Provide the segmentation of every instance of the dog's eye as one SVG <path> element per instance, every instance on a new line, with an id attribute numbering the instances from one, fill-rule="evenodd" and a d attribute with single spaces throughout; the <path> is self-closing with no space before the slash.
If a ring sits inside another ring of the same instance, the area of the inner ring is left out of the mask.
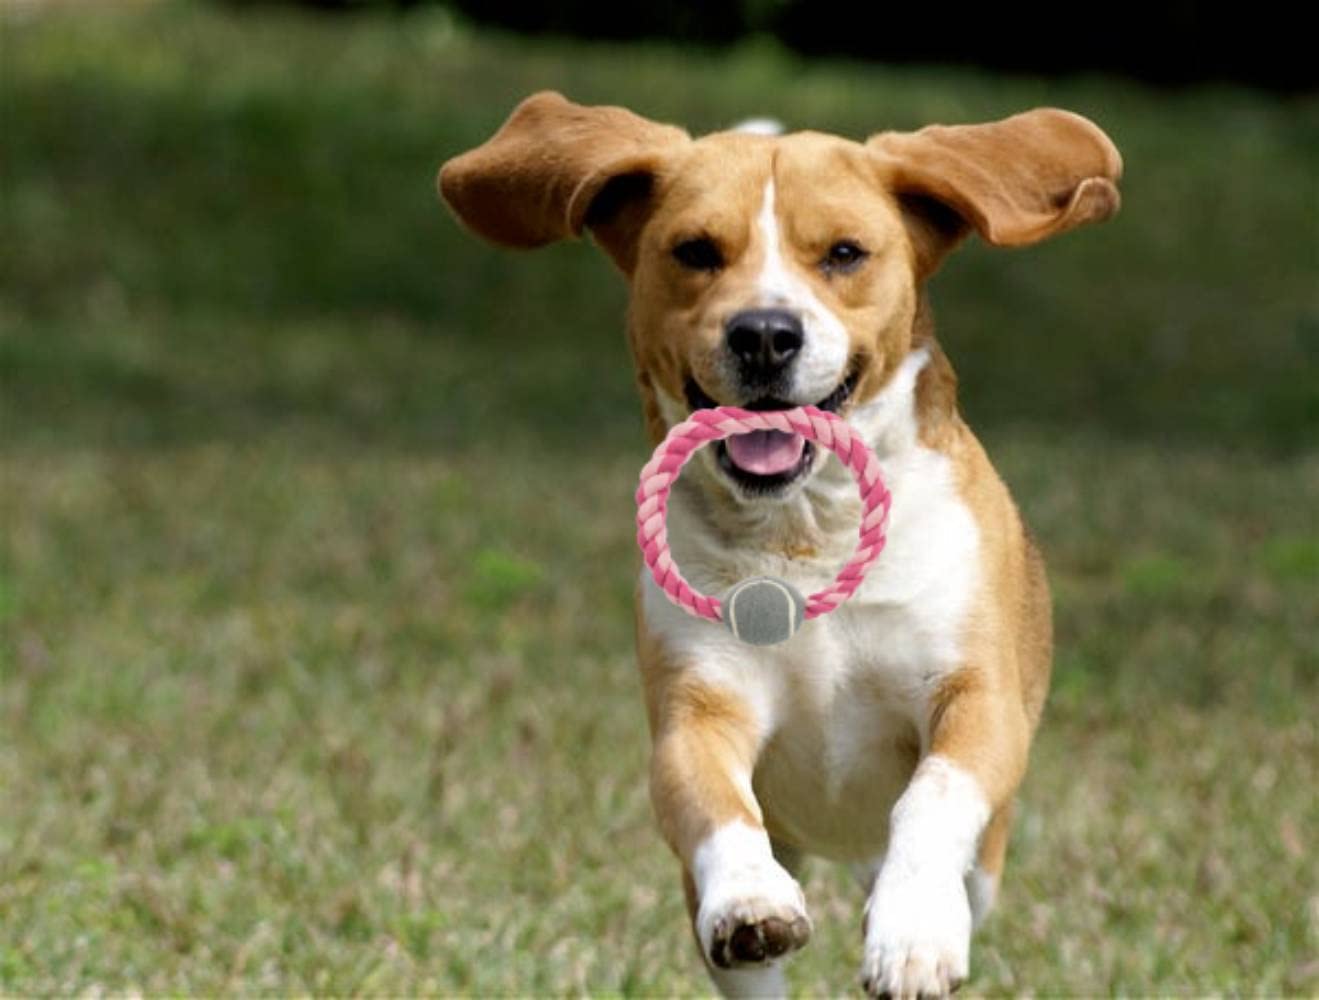
<path id="1" fill-rule="evenodd" d="M 683 266 L 691 270 L 706 271 L 716 271 L 724 265 L 723 257 L 715 243 L 708 238 L 701 237 L 680 242 L 672 250 L 673 257 Z"/>
<path id="2" fill-rule="evenodd" d="M 869 256 L 868 252 L 855 242 L 850 240 L 841 240 L 832 245 L 820 264 L 821 268 L 826 274 L 835 273 L 846 273 L 855 269 Z"/>

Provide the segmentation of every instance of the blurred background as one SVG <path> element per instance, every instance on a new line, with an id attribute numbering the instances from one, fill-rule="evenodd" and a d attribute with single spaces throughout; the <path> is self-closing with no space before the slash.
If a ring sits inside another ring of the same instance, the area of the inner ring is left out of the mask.
<path id="1" fill-rule="evenodd" d="M 1190 3 L 1002 16 L 942 8 L 865 15 L 772 0 L 716 5 L 323 4 L 10 2 L 0 6 L 0 494 L 4 527 L 0 582 L 0 992 L 691 993 L 708 989 L 686 931 L 675 866 L 654 829 L 644 786 L 647 737 L 631 652 L 632 488 L 647 451 L 622 332 L 623 283 L 586 242 L 519 256 L 477 245 L 438 205 L 432 181 L 441 161 L 485 139 L 524 95 L 545 87 L 708 132 L 754 114 L 859 138 L 882 129 L 986 120 L 1045 103 L 1081 111 L 1106 128 L 1126 158 L 1123 211 L 1114 221 L 1026 251 L 959 250 L 932 286 L 941 339 L 961 377 L 963 406 L 1040 538 L 1050 564 L 1059 634 L 1054 687 L 1019 810 L 1002 902 L 974 948 L 971 993 L 1296 993 L 1319 991 L 1319 894 L 1314 877 L 1319 699 L 1319 97 L 1303 31 L 1266 8 L 1220 16 Z M 846 874 L 816 863 L 805 878 L 818 935 L 790 972 L 796 991 L 836 994 L 853 988 L 861 897 Z"/>

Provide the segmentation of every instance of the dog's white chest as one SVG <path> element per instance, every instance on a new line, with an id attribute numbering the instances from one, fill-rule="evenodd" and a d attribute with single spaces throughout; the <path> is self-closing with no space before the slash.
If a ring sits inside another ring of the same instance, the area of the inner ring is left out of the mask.
<path id="1" fill-rule="evenodd" d="M 955 489 L 950 464 L 941 454 L 914 446 L 885 462 L 884 473 L 894 497 L 887 547 L 856 594 L 835 612 L 807 622 L 796 636 L 776 647 L 745 646 L 719 626 L 690 616 L 673 606 L 646 577 L 643 608 L 648 625 L 671 653 L 704 681 L 740 695 L 759 717 L 768 735 L 752 780 L 770 831 L 814 853 L 852 860 L 868 859 L 884 848 L 890 808 L 905 786 L 924 746 L 930 701 L 944 677 L 959 667 L 969 609 L 979 577 L 979 539 L 975 520 Z M 836 544 L 809 561 L 759 555 L 753 546 L 722 545 L 678 502 L 670 511 L 670 537 L 678 563 L 696 588 L 717 594 L 734 580 L 761 573 L 785 577 L 806 593 L 823 588 L 846 559 L 856 536 L 843 531 Z"/>

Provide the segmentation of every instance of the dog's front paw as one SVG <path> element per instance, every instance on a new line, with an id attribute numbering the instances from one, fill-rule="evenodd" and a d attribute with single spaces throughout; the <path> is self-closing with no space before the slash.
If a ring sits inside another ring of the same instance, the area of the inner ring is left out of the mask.
<path id="1" fill-rule="evenodd" d="M 860 983 L 870 997 L 903 998 L 945 997 L 956 991 L 968 974 L 970 937 L 972 925 L 970 907 L 961 878 L 888 877 L 882 871 L 867 905 L 865 950 Z"/>
<path id="2" fill-rule="evenodd" d="M 721 873 L 711 882 L 701 898 L 697 919 L 698 934 L 706 955 L 715 967 L 726 969 L 770 962 L 807 944 L 812 930 L 801 889 L 793 878 L 772 859 Z"/>

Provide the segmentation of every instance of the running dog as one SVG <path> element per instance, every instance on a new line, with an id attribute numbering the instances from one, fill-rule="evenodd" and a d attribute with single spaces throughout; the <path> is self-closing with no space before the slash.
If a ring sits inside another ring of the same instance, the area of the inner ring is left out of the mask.
<path id="1" fill-rule="evenodd" d="M 459 219 L 477 235 L 505 247 L 530 248 L 589 232 L 631 287 L 627 326 L 646 423 L 654 444 L 695 409 L 724 404 L 767 410 L 812 404 L 840 415 L 875 450 L 892 497 L 887 547 L 853 598 L 778 646 L 755 648 L 672 605 L 644 571 L 636 591 L 637 647 L 652 741 L 651 792 L 660 829 L 679 860 L 695 937 L 717 987 L 727 995 L 783 994 L 782 957 L 806 943 L 813 928 L 793 870 L 804 853 L 849 862 L 867 879 L 861 984 L 873 996 L 947 995 L 968 975 L 971 930 L 992 905 L 1002 871 L 1013 803 L 1048 686 L 1051 661 L 1051 604 L 1043 564 L 1007 489 L 958 411 L 954 370 L 935 338 L 926 284 L 946 256 L 971 231 L 994 246 L 1023 246 L 1111 216 L 1119 206 L 1120 155 L 1106 135 L 1083 116 L 1040 108 L 996 122 L 877 133 L 862 143 L 815 132 L 728 131 L 697 138 L 616 107 L 581 107 L 552 92 L 526 99 L 489 141 L 443 165 L 438 189 Z M 672 489 L 667 530 L 673 555 L 694 588 L 713 595 L 752 575 L 781 576 L 806 593 L 828 585 L 855 545 L 860 504 L 850 474 L 828 453 L 794 434 L 761 430 L 703 449 Z"/>

